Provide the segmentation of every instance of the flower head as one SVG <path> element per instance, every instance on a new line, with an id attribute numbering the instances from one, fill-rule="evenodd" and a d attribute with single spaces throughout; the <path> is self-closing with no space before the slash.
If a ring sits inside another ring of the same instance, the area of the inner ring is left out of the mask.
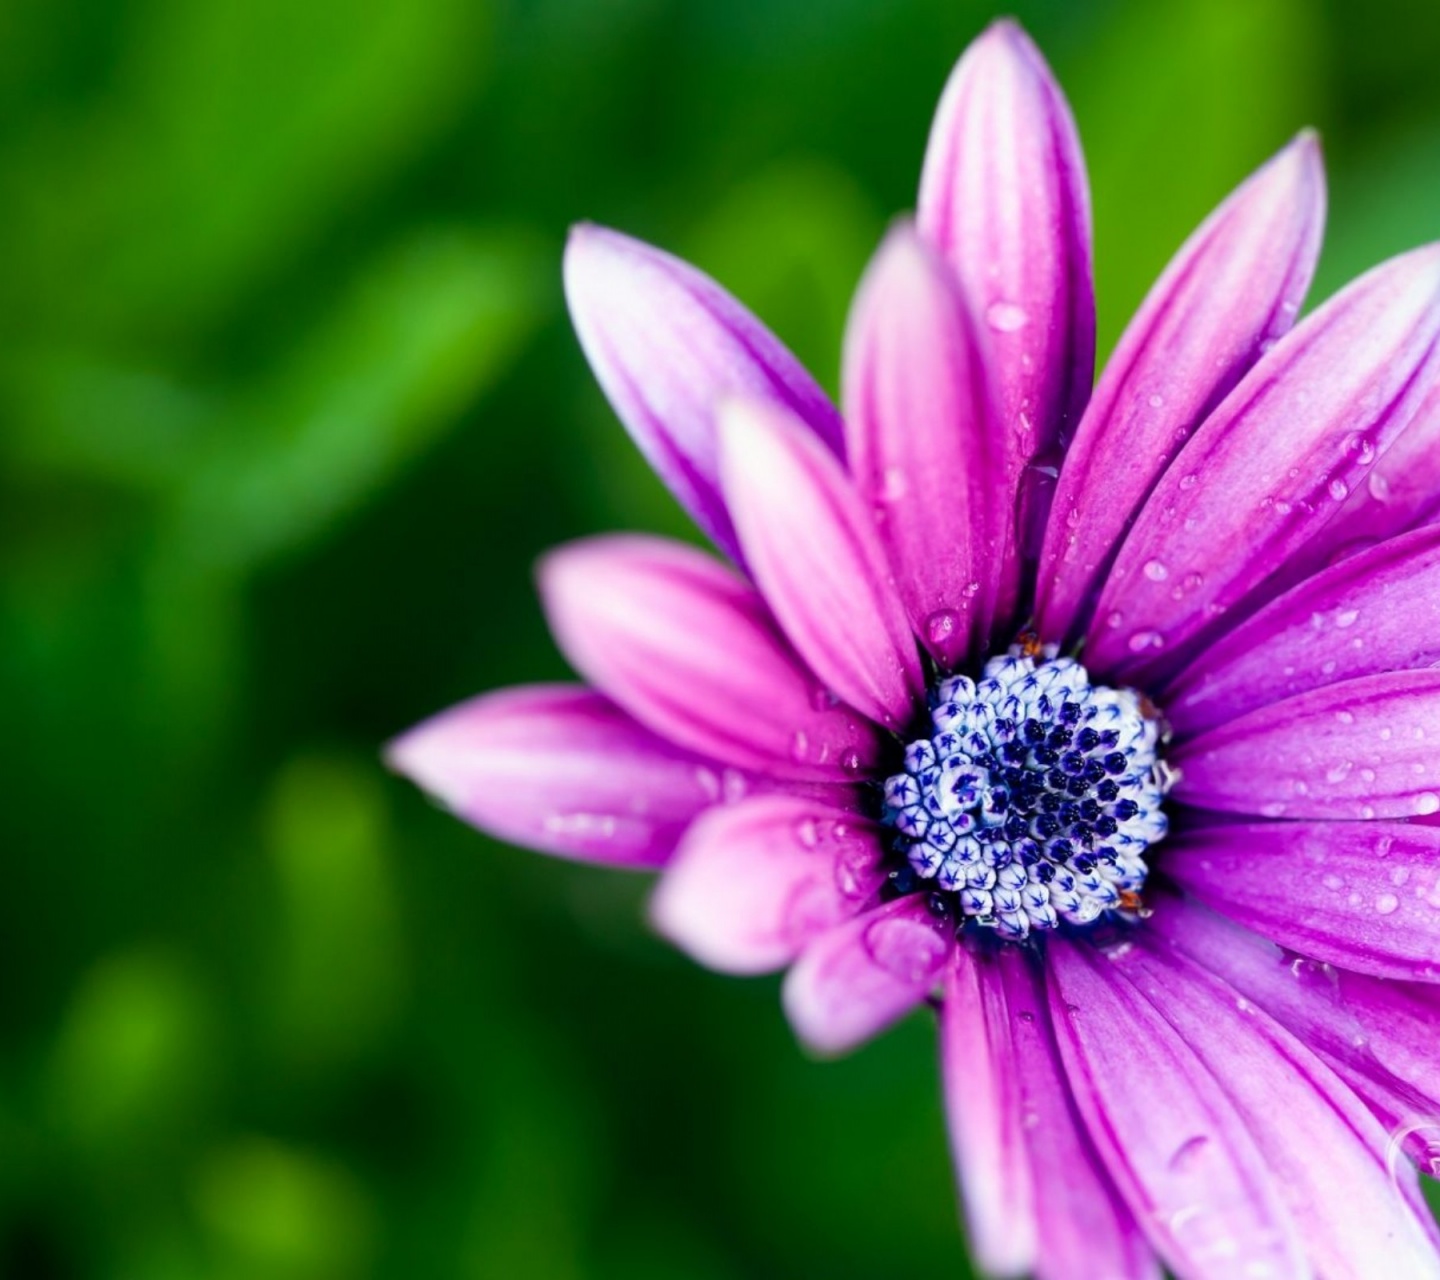
<path id="1" fill-rule="evenodd" d="M 672 257 L 609 230 L 576 228 L 564 264 L 571 316 L 602 386 L 639 447 L 733 567 L 688 546 L 636 535 L 590 539 L 547 556 L 539 582 L 555 638 L 589 686 L 530 687 L 482 696 L 428 721 L 393 744 L 390 760 L 463 817 L 503 838 L 567 857 L 660 871 L 654 924 L 702 963 L 739 974 L 786 968 L 785 1007 L 802 1040 L 823 1052 L 846 1050 L 936 994 L 952 1145 L 977 1256 L 990 1272 L 1058 1280 L 1157 1275 L 1159 1261 L 1181 1276 L 1440 1277 L 1440 1251 L 1409 1160 L 1440 1170 L 1440 737 L 1440 247 L 1382 264 L 1296 324 L 1319 248 L 1325 189 L 1316 140 L 1303 134 L 1234 192 L 1179 251 L 1135 316 L 1092 392 L 1094 331 L 1088 190 L 1076 132 L 1061 92 L 1023 32 L 1001 22 L 970 47 L 945 90 L 926 156 L 916 219 L 890 231 L 859 287 L 846 339 L 842 414 L 771 334 L 715 283 Z"/>

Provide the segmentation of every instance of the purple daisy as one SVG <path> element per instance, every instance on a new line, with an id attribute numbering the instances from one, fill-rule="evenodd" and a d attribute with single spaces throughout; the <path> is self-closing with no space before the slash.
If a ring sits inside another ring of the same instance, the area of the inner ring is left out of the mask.
<path id="1" fill-rule="evenodd" d="M 1095 387 L 1089 200 L 1068 105 L 1040 56 L 1017 26 L 1001 22 L 970 47 L 946 88 L 929 143 L 915 220 L 889 232 L 858 290 L 846 339 L 842 415 L 781 344 L 717 284 L 674 258 L 611 231 L 578 227 L 565 257 L 568 302 L 585 352 L 619 416 L 660 475 L 735 568 L 688 546 L 637 535 L 595 538 L 551 553 L 539 576 L 556 641 L 588 683 L 493 692 L 439 715 L 394 743 L 389 759 L 460 816 L 500 838 L 571 858 L 662 872 L 652 906 L 659 930 L 705 965 L 740 974 L 788 968 L 784 1005 L 802 1041 L 822 1052 L 846 1051 L 927 1000 L 937 1009 L 951 1139 L 975 1254 L 989 1272 L 1057 1280 L 1156 1276 L 1162 1263 L 1182 1277 L 1439 1277 L 1440 1251 L 1414 1168 L 1440 1166 L 1440 247 L 1390 260 L 1295 324 L 1319 251 L 1325 188 L 1316 140 L 1303 134 L 1237 189 L 1183 246 L 1144 302 Z"/>

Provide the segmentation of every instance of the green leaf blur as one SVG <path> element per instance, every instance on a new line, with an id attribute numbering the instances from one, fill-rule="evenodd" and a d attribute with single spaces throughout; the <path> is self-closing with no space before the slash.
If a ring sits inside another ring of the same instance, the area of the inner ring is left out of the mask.
<path id="1" fill-rule="evenodd" d="M 5 888 L 0 903 L 0 1275 L 37 1279 L 475 1277 L 532 1280 L 826 1280 L 967 1274 L 939 1106 L 931 1029 L 921 1016 L 838 1064 L 808 1061 L 783 1026 L 774 983 L 708 976 L 664 947 L 643 924 L 644 883 L 499 847 L 434 810 L 379 765 L 384 739 L 451 701 L 502 683 L 564 675 L 530 590 L 533 557 L 562 539 L 616 527 L 695 535 L 633 451 L 590 378 L 563 314 L 558 263 L 569 222 L 607 221 L 694 258 L 755 307 L 833 388 L 848 295 L 891 214 L 910 206 L 933 102 L 955 56 L 996 11 L 975 0 L 307 0 L 13 0 L 0 11 L 0 628 Z M 1335 198 L 1321 293 L 1388 253 L 1440 234 L 1440 10 L 1389 0 L 1033 0 L 1016 6 L 1070 90 L 1094 174 L 1102 343 L 1108 344 L 1178 241 L 1232 185 L 1306 123 L 1324 132 Z"/>

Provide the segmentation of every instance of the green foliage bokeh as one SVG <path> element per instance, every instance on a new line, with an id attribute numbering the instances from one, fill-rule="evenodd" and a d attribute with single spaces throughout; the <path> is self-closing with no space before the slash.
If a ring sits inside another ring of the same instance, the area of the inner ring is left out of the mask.
<path id="1" fill-rule="evenodd" d="M 649 935 L 641 881 L 498 847 L 439 813 L 379 767 L 380 743 L 422 716 L 485 687 L 564 675 L 531 593 L 530 563 L 549 544 L 612 527 L 693 533 L 633 452 L 590 378 L 564 316 L 558 269 L 566 225 L 584 217 L 617 225 L 693 258 L 747 300 L 832 387 L 849 291 L 890 215 L 910 206 L 931 110 L 954 57 L 995 12 L 979 0 L 307 0 L 13 0 L 0 11 L 0 685 L 5 886 L 0 908 L 0 1275 L 31 1278 L 452 1277 L 744 1280 L 965 1275 L 927 1021 L 919 1017 L 840 1064 L 806 1060 L 782 1023 L 774 981 L 733 982 L 704 974 Z M 1307 123 L 1322 128 L 1332 175 L 1331 232 L 1318 295 L 1390 252 L 1440 235 L 1440 10 L 1389 0 L 1033 0 L 1015 5 L 1071 93 L 1093 175 L 1103 347 L 1191 226 L 1247 172 Z"/>

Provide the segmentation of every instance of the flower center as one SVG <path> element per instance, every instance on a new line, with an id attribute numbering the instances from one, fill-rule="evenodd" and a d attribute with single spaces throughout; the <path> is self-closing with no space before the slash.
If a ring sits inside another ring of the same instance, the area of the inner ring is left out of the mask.
<path id="1" fill-rule="evenodd" d="M 1135 691 L 1092 684 L 1084 667 L 1073 659 L 1042 654 L 1038 659 L 1019 647 L 988 661 L 979 682 L 955 675 L 937 682 L 930 695 L 933 735 L 912 741 L 905 750 L 904 771 L 885 780 L 883 821 L 896 832 L 894 848 L 899 864 L 890 874 L 891 893 L 932 892 L 932 908 L 1016 941 L 1060 924 L 1089 925 L 1109 910 L 1137 911 L 1146 874 L 1145 851 L 1168 830 L 1162 802 L 1174 776 L 1157 754 L 1161 728 L 1157 714 Z"/>

